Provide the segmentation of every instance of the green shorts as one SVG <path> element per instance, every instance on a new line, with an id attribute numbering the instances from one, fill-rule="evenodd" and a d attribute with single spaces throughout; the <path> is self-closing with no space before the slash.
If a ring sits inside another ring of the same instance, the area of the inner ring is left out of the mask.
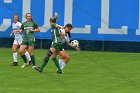
<path id="1" fill-rule="evenodd" d="M 52 48 L 54 48 L 58 51 L 62 51 L 63 44 L 61 43 L 53 43 L 51 47 Z"/>
<path id="2" fill-rule="evenodd" d="M 35 41 L 25 41 L 23 40 L 21 45 L 34 46 L 35 45 Z"/>

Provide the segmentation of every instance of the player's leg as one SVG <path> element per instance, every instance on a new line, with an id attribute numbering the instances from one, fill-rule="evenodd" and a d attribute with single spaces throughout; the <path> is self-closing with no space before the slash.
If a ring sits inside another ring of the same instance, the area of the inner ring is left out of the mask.
<path id="1" fill-rule="evenodd" d="M 57 73 L 62 73 L 62 71 L 58 61 L 56 58 L 59 53 L 59 51 L 57 51 L 51 56 L 53 61 L 54 61 L 55 65 L 57 68 Z"/>
<path id="2" fill-rule="evenodd" d="M 57 73 L 62 73 L 62 71 L 58 61 L 56 58 L 56 56 L 60 53 L 58 52 L 62 51 L 62 48 L 63 44 L 61 43 L 55 43 L 57 44 L 53 44 L 55 45 L 53 46 L 56 50 L 55 54 L 54 54 L 51 56 L 53 61 L 54 61 L 55 64 L 58 70 Z"/>
<path id="3" fill-rule="evenodd" d="M 23 58 L 24 63 L 22 67 L 23 69 L 27 64 L 27 59 L 25 55 L 25 51 L 27 47 L 27 45 L 20 45 L 19 53 L 20 53 L 22 60 Z"/>
<path id="4" fill-rule="evenodd" d="M 18 65 L 17 54 L 18 44 L 16 40 L 15 39 L 12 47 L 13 58 L 14 62 L 13 61 L 13 66 L 17 66 Z"/>
<path id="5" fill-rule="evenodd" d="M 35 60 L 35 58 L 33 54 L 34 46 L 28 46 L 28 50 L 31 60 L 32 63 L 33 65 L 32 69 L 33 68 L 37 67 L 34 65 L 36 65 Z"/>
<path id="6" fill-rule="evenodd" d="M 43 58 L 43 63 L 42 64 L 39 68 L 35 68 L 37 71 L 42 72 L 44 68 L 47 64 L 49 60 L 49 59 L 56 50 L 54 49 L 56 48 L 50 48 L 47 53 L 44 59 Z"/>
<path id="7" fill-rule="evenodd" d="M 65 50 L 59 52 L 60 57 L 59 62 L 61 69 L 63 69 L 69 61 L 70 59 L 69 55 L 67 54 Z"/>
<path id="8" fill-rule="evenodd" d="M 31 59 L 29 54 L 27 50 L 25 53 L 25 55 L 29 63 L 31 63 Z M 20 38 L 18 40 L 18 45 L 21 45 L 23 40 L 24 39 Z"/>

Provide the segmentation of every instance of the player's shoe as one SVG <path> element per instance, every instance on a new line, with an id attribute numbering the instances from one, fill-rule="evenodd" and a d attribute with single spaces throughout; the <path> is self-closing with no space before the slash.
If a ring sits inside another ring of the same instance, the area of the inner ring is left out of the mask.
<path id="1" fill-rule="evenodd" d="M 18 66 L 18 62 L 12 62 L 14 63 L 10 66 Z"/>
<path id="2" fill-rule="evenodd" d="M 20 67 L 23 68 L 28 65 L 27 64 L 27 63 L 25 63 Z"/>
<path id="3" fill-rule="evenodd" d="M 37 68 L 35 67 L 37 66 L 32 66 L 33 69 Z"/>
<path id="4" fill-rule="evenodd" d="M 57 70 L 58 75 L 59 74 L 63 74 L 63 71 L 61 70 Z"/>
<path id="5" fill-rule="evenodd" d="M 43 71 L 39 68 L 41 67 L 35 67 L 35 71 L 36 70 L 41 73 Z"/>

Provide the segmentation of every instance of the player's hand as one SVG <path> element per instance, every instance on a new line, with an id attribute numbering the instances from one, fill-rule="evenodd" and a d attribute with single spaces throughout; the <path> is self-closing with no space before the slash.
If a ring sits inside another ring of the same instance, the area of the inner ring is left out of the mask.
<path id="1" fill-rule="evenodd" d="M 80 51 L 80 48 L 79 47 L 75 47 L 76 51 Z"/>
<path id="2" fill-rule="evenodd" d="M 34 32 L 33 28 L 30 28 L 30 31 L 33 32 Z"/>
<path id="3" fill-rule="evenodd" d="M 58 16 L 58 13 L 56 11 L 54 16 L 57 20 Z"/>

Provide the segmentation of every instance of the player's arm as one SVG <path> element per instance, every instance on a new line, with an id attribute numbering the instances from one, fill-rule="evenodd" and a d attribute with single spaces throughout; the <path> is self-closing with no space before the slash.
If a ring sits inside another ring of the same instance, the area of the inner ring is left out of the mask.
<path id="1" fill-rule="evenodd" d="M 63 29 L 63 27 L 57 24 L 56 23 L 55 28 L 58 28 Z"/>
<path id="2" fill-rule="evenodd" d="M 38 28 L 34 29 L 31 28 L 30 31 L 33 32 L 40 32 L 39 26 Z"/>
<path id="3" fill-rule="evenodd" d="M 20 29 L 16 30 L 13 30 L 12 33 L 19 32 L 20 32 Z"/>
<path id="4" fill-rule="evenodd" d="M 20 32 L 20 28 L 19 30 L 13 30 L 10 34 L 11 37 L 15 32 Z"/>
<path id="5" fill-rule="evenodd" d="M 32 28 L 29 30 L 32 32 L 40 32 L 39 26 L 35 23 L 34 24 L 34 29 Z"/>
<path id="6" fill-rule="evenodd" d="M 66 42 L 67 45 L 73 48 L 77 51 L 80 51 L 80 48 L 76 46 L 72 46 L 70 42 Z"/>

